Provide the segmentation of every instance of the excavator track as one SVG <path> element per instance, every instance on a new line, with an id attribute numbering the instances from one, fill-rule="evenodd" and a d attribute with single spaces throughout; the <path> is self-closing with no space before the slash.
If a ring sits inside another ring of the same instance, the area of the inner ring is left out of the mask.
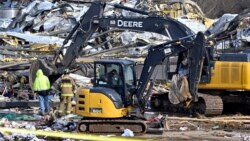
<path id="1" fill-rule="evenodd" d="M 129 129 L 133 131 L 134 133 L 141 134 L 145 133 L 147 129 L 147 125 L 145 121 L 141 120 L 125 120 L 117 119 L 99 120 L 93 119 L 89 120 L 85 119 L 87 120 L 83 120 L 79 121 L 78 126 L 78 132 L 82 132 L 99 133 L 123 133 L 124 131 L 124 129 Z"/>
<path id="2" fill-rule="evenodd" d="M 197 105 L 198 111 L 198 112 L 207 116 L 212 116 L 221 115 L 223 111 L 223 102 L 221 97 L 219 96 L 211 95 L 209 94 L 199 93 L 199 100 L 197 104 L 199 104 L 194 106 L 194 109 Z"/>
<path id="3" fill-rule="evenodd" d="M 169 113 L 186 114 L 188 115 L 193 114 L 193 115 L 198 113 L 207 116 L 214 116 L 221 115 L 223 111 L 223 102 L 221 97 L 216 95 L 207 94 L 201 93 L 199 93 L 199 98 L 198 102 L 191 104 L 190 107 L 185 107 L 182 105 L 175 105 L 170 102 L 167 94 L 156 94 L 151 97 L 151 101 L 150 101 L 152 109 L 150 111 L 156 112 Z"/>

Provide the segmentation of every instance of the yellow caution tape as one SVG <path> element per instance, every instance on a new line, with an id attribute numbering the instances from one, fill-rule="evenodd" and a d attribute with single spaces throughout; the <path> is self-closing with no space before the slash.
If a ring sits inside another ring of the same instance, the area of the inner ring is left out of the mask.
<path id="1" fill-rule="evenodd" d="M 36 130 L 20 129 L 10 128 L 6 128 L 0 127 L 0 131 L 3 132 L 16 133 L 31 134 L 41 136 L 53 137 L 58 138 L 63 138 L 76 139 L 80 139 L 92 141 L 129 141 L 127 140 L 134 141 L 144 141 L 144 139 L 135 138 L 117 137 L 113 137 L 97 135 L 87 134 L 80 133 L 64 132 L 52 131 Z"/>

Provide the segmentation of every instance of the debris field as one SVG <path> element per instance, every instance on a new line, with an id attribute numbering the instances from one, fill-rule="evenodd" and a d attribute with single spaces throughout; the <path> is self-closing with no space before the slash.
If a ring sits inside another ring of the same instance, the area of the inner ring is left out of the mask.
<path id="1" fill-rule="evenodd" d="M 250 91 L 250 27 L 250 10 L 246 8 L 234 13 L 214 13 L 210 11 L 204 12 L 217 18 L 209 18 L 202 12 L 208 8 L 201 9 L 197 3 L 191 0 L 155 0 L 151 1 L 135 0 L 111 0 L 107 1 L 77 0 L 2 0 L 0 4 L 0 120 L 0 140 L 28 140 L 35 141 L 62 140 L 66 141 L 73 140 L 177 140 L 229 140 L 250 141 L 250 100 L 248 95 Z M 37 69 L 42 70 L 49 79 L 51 86 L 48 92 L 48 100 L 50 104 L 50 111 L 45 114 L 40 114 L 39 95 L 34 89 Z M 67 73 L 74 82 L 74 95 L 70 101 L 66 103 L 71 105 L 70 112 L 61 116 L 59 106 L 62 102 L 62 89 L 64 80 L 60 78 Z M 113 70 L 118 71 L 119 78 L 109 80 L 109 71 L 114 74 Z M 112 83 L 118 79 L 117 84 Z"/>

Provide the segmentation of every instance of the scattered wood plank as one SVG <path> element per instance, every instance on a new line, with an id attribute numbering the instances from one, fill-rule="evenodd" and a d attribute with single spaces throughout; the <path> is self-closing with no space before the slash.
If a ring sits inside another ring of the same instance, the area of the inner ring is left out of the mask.
<path id="1" fill-rule="evenodd" d="M 174 120 L 187 121 L 202 122 L 230 122 L 245 123 L 250 123 L 250 118 L 248 119 L 243 119 L 243 117 L 235 118 L 237 117 L 230 118 L 232 117 L 222 118 L 210 118 L 200 119 L 196 118 L 180 117 L 167 117 L 166 120 Z M 244 118 L 246 118 L 245 116 Z"/>

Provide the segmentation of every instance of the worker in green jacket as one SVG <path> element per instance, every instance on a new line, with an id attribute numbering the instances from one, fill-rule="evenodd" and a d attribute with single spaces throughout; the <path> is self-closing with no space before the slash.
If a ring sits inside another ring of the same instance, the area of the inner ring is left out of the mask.
<path id="1" fill-rule="evenodd" d="M 36 77 L 34 83 L 34 87 L 33 85 L 34 92 L 38 94 L 40 110 L 40 114 L 43 115 L 48 114 L 50 111 L 49 98 L 50 82 L 47 76 L 44 75 L 42 70 L 40 69 L 38 69 L 36 73 Z"/>

